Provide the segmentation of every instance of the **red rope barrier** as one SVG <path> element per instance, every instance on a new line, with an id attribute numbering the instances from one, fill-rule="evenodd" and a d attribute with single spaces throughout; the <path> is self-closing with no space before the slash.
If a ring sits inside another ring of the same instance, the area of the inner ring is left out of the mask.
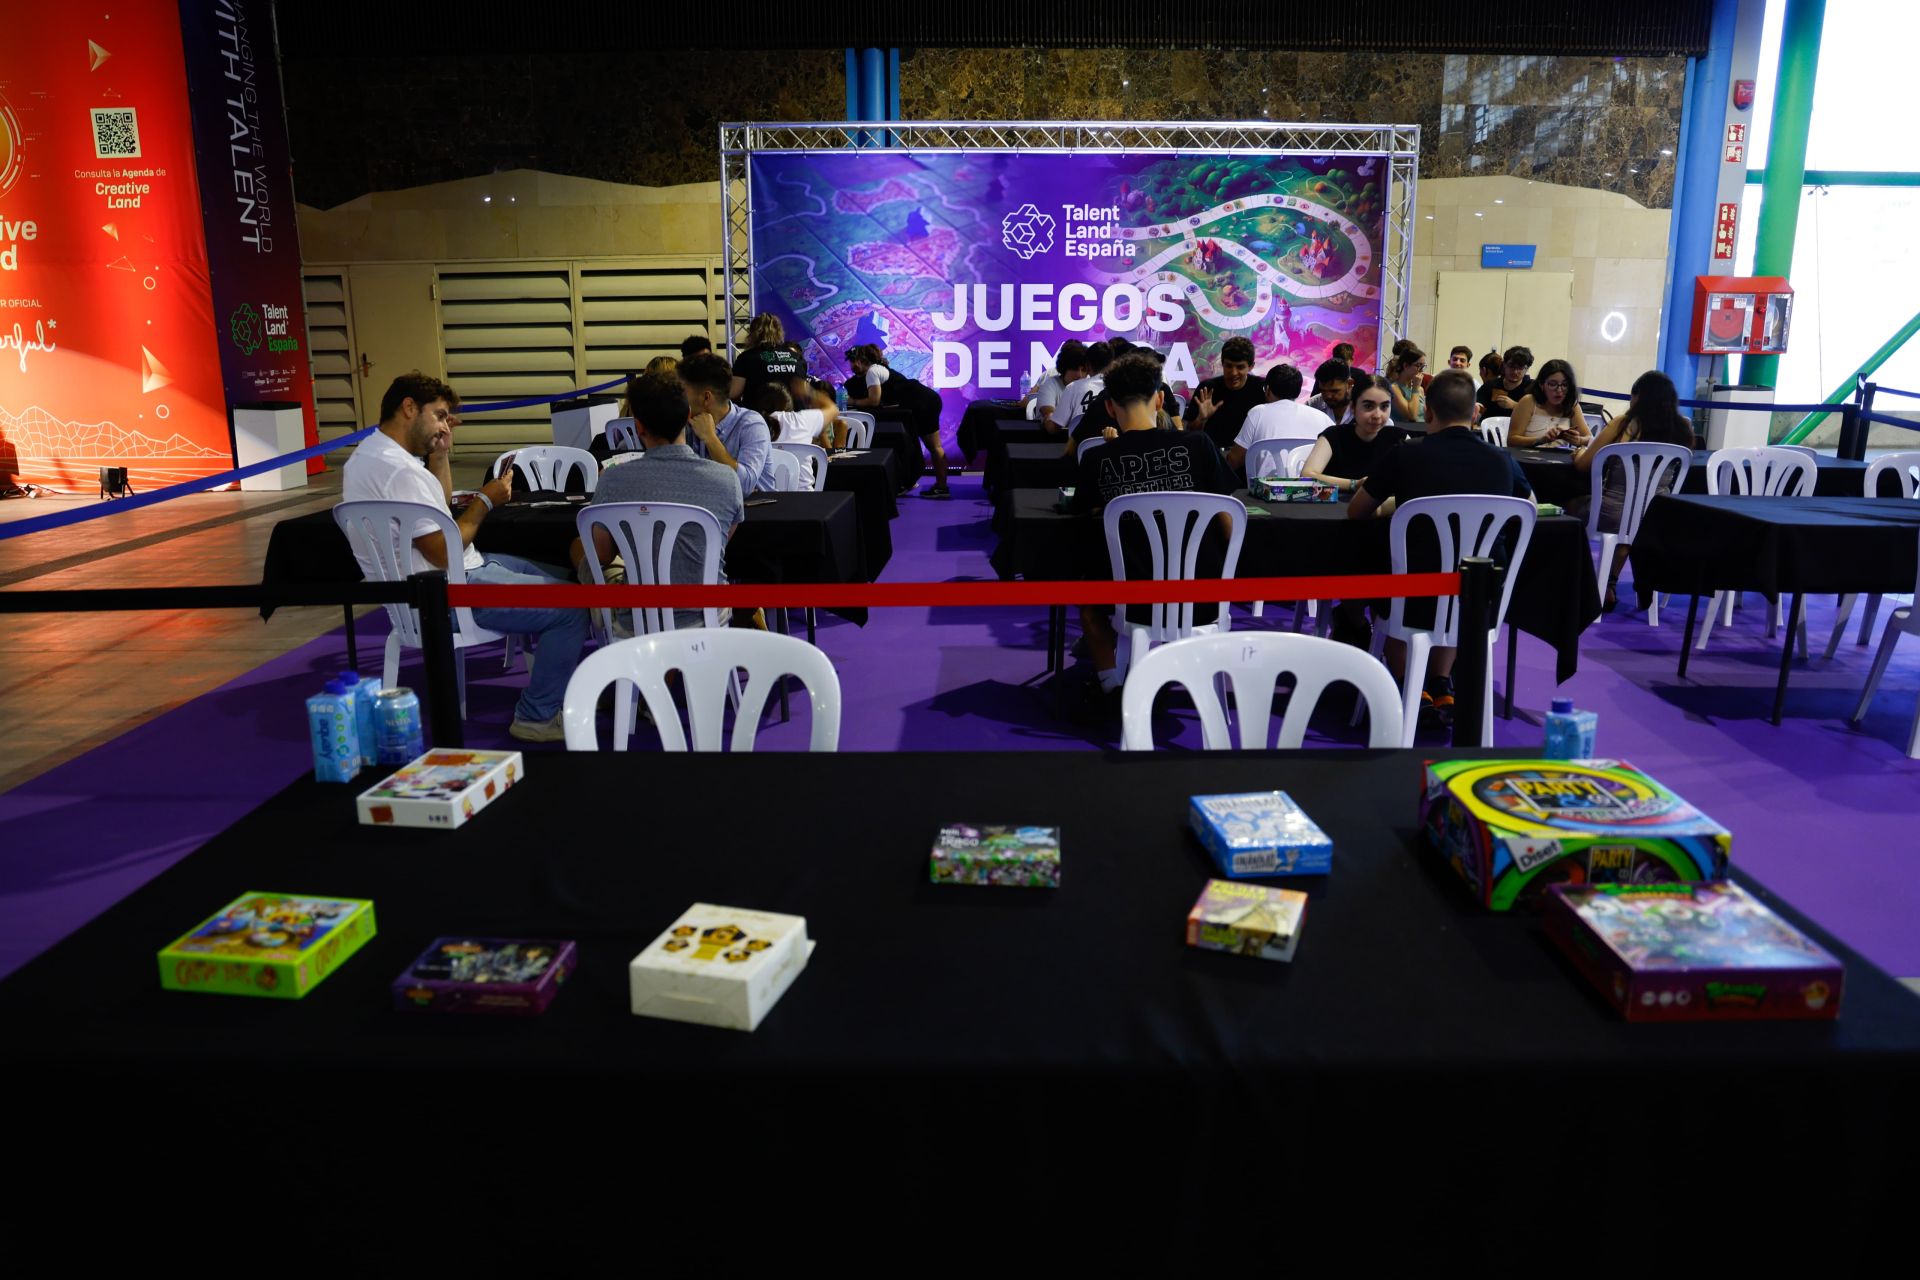
<path id="1" fill-rule="evenodd" d="M 1264 600 L 1343 599 L 1458 596 L 1461 580 L 1457 572 L 1264 578 L 1096 581 L 751 584 L 664 586 L 449 584 L 446 592 L 452 606 L 474 608 L 803 608 L 952 607 L 1104 605 Z"/>

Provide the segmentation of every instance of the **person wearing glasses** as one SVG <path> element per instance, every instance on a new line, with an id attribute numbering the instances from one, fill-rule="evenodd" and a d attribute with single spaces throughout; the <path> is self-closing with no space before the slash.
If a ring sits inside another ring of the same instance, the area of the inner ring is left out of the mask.
<path id="1" fill-rule="evenodd" d="M 1579 405 L 1580 393 L 1573 367 L 1566 360 L 1556 359 L 1545 363 L 1530 394 L 1520 398 L 1511 415 L 1507 442 L 1510 447 L 1586 446 L 1592 437 Z"/>

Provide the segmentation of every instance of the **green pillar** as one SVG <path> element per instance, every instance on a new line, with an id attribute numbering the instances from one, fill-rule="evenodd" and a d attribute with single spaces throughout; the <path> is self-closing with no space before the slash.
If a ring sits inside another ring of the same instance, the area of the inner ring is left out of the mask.
<path id="1" fill-rule="evenodd" d="M 1790 276 L 1796 232 L 1805 173 L 1806 151 L 1824 20 L 1825 0 L 1786 0 L 1753 269 L 1756 276 Z M 1741 382 L 1771 387 L 1777 383 L 1778 356 L 1744 356 L 1741 367 Z"/>

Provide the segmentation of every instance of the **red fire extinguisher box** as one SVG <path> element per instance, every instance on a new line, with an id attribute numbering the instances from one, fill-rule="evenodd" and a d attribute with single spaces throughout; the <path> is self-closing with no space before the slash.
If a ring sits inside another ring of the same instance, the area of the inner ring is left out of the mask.
<path id="1" fill-rule="evenodd" d="M 1787 351 L 1793 296 L 1792 285 L 1783 277 L 1696 276 L 1690 347 L 1693 354 L 1778 354 Z"/>

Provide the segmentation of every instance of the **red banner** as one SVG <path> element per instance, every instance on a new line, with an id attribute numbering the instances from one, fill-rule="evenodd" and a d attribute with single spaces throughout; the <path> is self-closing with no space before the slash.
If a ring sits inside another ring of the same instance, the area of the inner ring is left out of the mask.
<path id="1" fill-rule="evenodd" d="M 224 471 L 233 465 L 196 178 L 177 0 L 118 0 L 113 5 L 14 5 L 0 40 L 0 484 L 30 481 L 74 491 L 93 491 L 100 465 L 127 466 L 137 487 L 144 488 Z"/>

